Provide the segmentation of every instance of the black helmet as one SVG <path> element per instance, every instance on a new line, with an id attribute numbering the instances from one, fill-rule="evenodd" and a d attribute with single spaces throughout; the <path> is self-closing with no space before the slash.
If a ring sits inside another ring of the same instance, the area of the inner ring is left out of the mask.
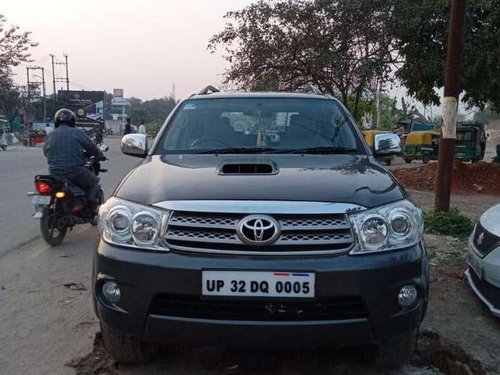
<path id="1" fill-rule="evenodd" d="M 61 109 L 56 112 L 54 117 L 55 127 L 57 127 L 62 124 L 64 124 L 68 126 L 73 127 L 76 125 L 76 117 L 74 113 L 70 110 L 66 109 Z"/>

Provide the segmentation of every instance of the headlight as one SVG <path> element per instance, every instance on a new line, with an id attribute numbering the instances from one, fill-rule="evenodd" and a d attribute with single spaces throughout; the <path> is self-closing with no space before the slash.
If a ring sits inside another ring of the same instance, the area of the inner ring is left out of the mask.
<path id="1" fill-rule="evenodd" d="M 168 251 L 168 248 L 164 244 L 161 234 L 164 224 L 169 215 L 168 211 L 154 208 L 112 197 L 101 206 L 99 212 L 99 229 L 104 240 L 109 243 L 124 246 L 144 249 Z"/>
<path id="2" fill-rule="evenodd" d="M 351 252 L 351 254 L 364 254 L 368 253 L 392 250 L 411 246 L 417 243 L 421 240 L 423 233 L 423 220 L 422 211 L 407 200 L 404 200 L 377 208 L 350 215 L 350 219 L 358 240 L 358 244 Z"/>

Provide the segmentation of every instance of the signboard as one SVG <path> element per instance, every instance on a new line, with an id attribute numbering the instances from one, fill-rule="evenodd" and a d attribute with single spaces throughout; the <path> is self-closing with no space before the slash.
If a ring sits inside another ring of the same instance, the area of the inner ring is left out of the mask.
<path id="1" fill-rule="evenodd" d="M 72 110 L 77 115 L 77 123 L 101 122 L 103 118 L 105 91 L 95 91 L 59 90 L 57 96 L 58 102 L 60 107 Z"/>
<path id="2" fill-rule="evenodd" d="M 117 88 L 113 89 L 113 96 L 116 98 L 123 98 L 124 94 L 124 90 L 122 89 L 115 89 Z"/>

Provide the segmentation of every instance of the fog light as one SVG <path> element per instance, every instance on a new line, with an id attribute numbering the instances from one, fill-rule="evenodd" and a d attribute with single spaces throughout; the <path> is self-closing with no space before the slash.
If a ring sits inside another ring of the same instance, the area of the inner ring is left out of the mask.
<path id="1" fill-rule="evenodd" d="M 399 293 L 398 297 L 398 301 L 400 305 L 400 306 L 407 307 L 411 305 L 416 301 L 417 295 L 417 290 L 415 286 L 411 285 L 407 285 L 407 286 L 402 287 Z"/>
<path id="2" fill-rule="evenodd" d="M 112 281 L 108 281 L 103 284 L 102 288 L 102 292 L 105 298 L 110 302 L 115 303 L 119 301 L 121 296 L 121 292 L 119 287 L 116 282 Z"/>

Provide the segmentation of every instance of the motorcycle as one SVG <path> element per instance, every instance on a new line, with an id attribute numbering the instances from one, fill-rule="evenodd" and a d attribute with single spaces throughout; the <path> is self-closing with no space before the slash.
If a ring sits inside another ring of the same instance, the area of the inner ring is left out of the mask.
<path id="1" fill-rule="evenodd" d="M 41 234 L 45 242 L 52 247 L 61 244 L 67 233 L 68 229 L 72 231 L 73 225 L 89 223 L 96 226 L 97 220 L 97 215 L 99 207 L 104 201 L 104 193 L 99 183 L 94 204 L 90 203 L 86 191 L 79 187 L 71 184 L 66 180 L 50 175 L 37 175 L 34 180 L 36 191 L 27 193 L 31 198 L 36 211 L 32 218 L 40 219 L 40 226 Z M 96 175 L 108 171 L 102 168 L 99 160 L 92 156 L 88 158 L 85 167 Z M 102 144 L 99 149 L 104 152 L 108 150 L 109 146 Z"/>
<path id="2" fill-rule="evenodd" d="M 99 146 L 102 144 L 103 144 L 103 132 L 101 128 L 96 126 L 93 131 L 92 134 L 91 138 L 96 145 Z"/>

